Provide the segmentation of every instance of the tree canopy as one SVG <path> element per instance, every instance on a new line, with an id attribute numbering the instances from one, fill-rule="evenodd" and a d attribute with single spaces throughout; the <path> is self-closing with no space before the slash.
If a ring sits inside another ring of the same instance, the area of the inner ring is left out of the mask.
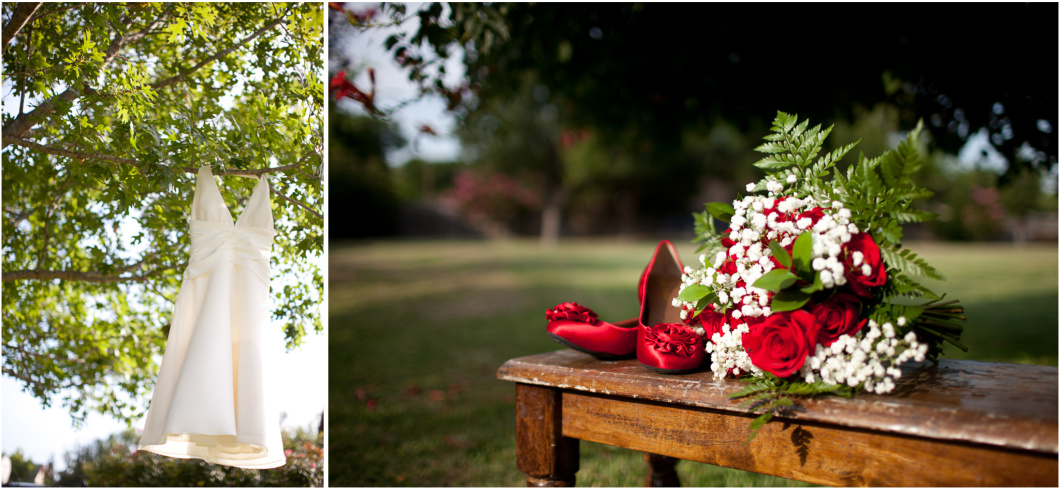
<path id="1" fill-rule="evenodd" d="M 514 96 L 527 81 L 548 90 L 538 92 L 540 103 L 553 102 L 572 117 L 570 124 L 600 128 L 611 140 L 647 140 L 662 148 L 676 144 L 684 128 L 721 117 L 745 130 L 755 123 L 765 127 L 778 109 L 820 120 L 853 119 L 854 109 L 888 101 L 903 109 L 903 126 L 913 127 L 922 117 L 941 148 L 954 153 L 980 128 L 987 130 L 995 147 L 1013 163 L 1056 164 L 1056 83 L 1055 4 L 918 5 L 702 4 L 590 4 L 500 3 L 481 5 L 431 3 L 409 14 L 401 3 L 386 3 L 375 17 L 394 19 L 418 18 L 419 26 L 409 33 L 397 33 L 385 42 L 397 61 L 408 69 L 409 80 L 454 102 L 449 106 L 473 122 L 476 115 L 490 112 L 487 101 Z M 445 70 L 435 59 L 463 55 L 466 81 L 458 88 L 441 83 Z M 1035 157 L 1019 157 L 1025 142 Z M 386 24 L 370 18 L 361 23 L 367 26 Z"/>
<path id="2" fill-rule="evenodd" d="M 542 240 L 549 243 L 560 233 L 560 214 L 570 218 L 570 230 L 615 229 L 673 230 L 678 218 L 699 205 L 703 193 L 733 192 L 755 177 L 748 155 L 778 109 L 823 122 L 889 149 L 898 135 L 924 121 L 924 140 L 942 154 L 973 154 L 978 147 L 994 163 L 1003 156 L 1008 165 L 984 174 L 989 186 L 1033 188 L 1047 178 L 1055 179 L 1057 157 L 1055 4 L 886 4 L 846 4 L 500 3 L 386 3 L 378 4 L 331 4 L 333 64 L 345 68 L 344 80 L 332 79 L 332 94 L 359 102 L 370 116 L 388 119 L 412 101 L 385 99 L 394 80 L 388 70 L 375 71 L 363 53 L 333 49 L 344 35 L 367 35 L 379 40 L 419 91 L 412 97 L 439 96 L 455 117 L 465 156 L 474 166 L 515 176 L 540 192 Z M 448 60 L 458 60 L 464 74 L 456 76 Z M 933 200 L 923 205 L 949 209 L 956 207 Z M 1024 196 L 1033 208 L 1040 191 Z M 960 213 L 946 212 L 942 219 L 956 219 Z"/>
<path id="3" fill-rule="evenodd" d="M 317 263 L 323 252 L 322 142 L 323 96 L 323 8 L 310 3 L 6 3 L 3 7 L 4 112 L 3 117 L 3 370 L 47 405 L 59 397 L 77 420 L 92 410 L 130 421 L 144 412 L 189 249 L 187 224 L 197 168 L 210 164 L 221 179 L 221 192 L 234 215 L 245 203 L 255 182 L 242 176 L 269 175 L 276 234 L 271 260 L 273 320 L 282 323 L 289 348 L 299 344 L 307 331 L 321 332 L 322 277 Z"/>

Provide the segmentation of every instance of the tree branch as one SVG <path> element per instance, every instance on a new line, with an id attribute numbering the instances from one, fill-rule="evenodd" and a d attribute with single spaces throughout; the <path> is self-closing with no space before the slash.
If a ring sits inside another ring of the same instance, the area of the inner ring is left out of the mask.
<path id="1" fill-rule="evenodd" d="M 3 126 L 2 133 L 6 136 L 22 137 L 40 120 L 55 112 L 57 102 L 62 101 L 72 102 L 84 95 L 95 95 L 99 93 L 96 89 L 85 86 L 83 92 L 70 85 L 65 91 L 49 100 L 44 101 L 31 111 L 11 119 Z M 168 8 L 150 25 L 138 33 L 128 36 L 124 36 L 118 33 L 107 49 L 104 59 L 99 68 L 101 70 L 116 57 L 122 47 L 143 37 L 168 14 Z"/>
<path id="2" fill-rule="evenodd" d="M 20 211 L 12 207 L 5 207 L 4 211 L 11 214 L 10 218 L 12 226 L 16 226 L 22 221 L 29 217 L 32 213 L 31 209 Z"/>
<path id="3" fill-rule="evenodd" d="M 233 170 L 215 171 L 211 173 L 216 176 L 236 176 L 259 177 L 265 174 L 275 173 L 298 168 L 306 164 L 310 157 L 317 154 L 316 151 L 305 155 L 295 162 L 289 165 L 252 170 Z M 179 167 L 186 172 L 194 174 L 198 172 L 198 168 L 186 167 Z"/>
<path id="4" fill-rule="evenodd" d="M 189 75 L 206 65 L 232 52 L 237 48 L 258 37 L 282 22 L 284 18 L 289 12 L 291 7 L 279 17 L 246 38 L 202 61 L 181 74 L 148 85 L 153 88 L 162 88 L 173 84 L 183 80 Z"/>
<path id="5" fill-rule="evenodd" d="M 56 104 L 60 101 L 64 101 L 71 102 L 82 95 L 75 87 L 69 87 L 65 91 L 51 99 L 41 102 L 34 110 L 11 119 L 3 126 L 2 132 L 5 136 L 9 135 L 19 137 L 23 135 L 35 125 L 37 121 L 56 111 Z"/>
<path id="6" fill-rule="evenodd" d="M 1 281 L 6 282 L 18 280 L 50 280 L 55 279 L 84 282 L 103 283 L 141 282 L 175 267 L 164 267 L 137 275 L 126 276 L 114 275 L 104 275 L 98 272 L 92 271 L 52 270 L 20 270 L 3 272 Z M 143 260 L 134 264 L 117 270 L 117 274 L 123 273 L 139 269 L 143 264 Z"/>
<path id="7" fill-rule="evenodd" d="M 273 186 L 271 182 L 268 182 L 268 184 L 272 193 L 279 196 L 285 200 L 291 203 L 301 207 L 319 219 L 323 220 L 322 215 L 318 213 L 309 207 L 305 204 L 301 202 L 288 197 L 284 194 L 279 191 Z"/>
<path id="8" fill-rule="evenodd" d="M 5 143 L 24 147 L 45 153 L 77 159 L 87 159 L 111 161 L 117 163 L 126 164 L 142 168 L 147 165 L 137 160 L 98 153 L 79 152 L 42 144 L 4 134 L 1 139 Z M 293 164 L 267 168 L 248 170 L 228 170 L 213 172 L 217 176 L 234 175 L 238 176 L 259 177 L 264 174 L 275 173 L 298 168 L 304 165 L 308 159 L 318 153 L 308 153 Z M 194 175 L 199 169 L 190 167 L 176 167 L 179 169 Z"/>
<path id="9" fill-rule="evenodd" d="M 15 8 L 12 16 L 8 23 L 2 29 L 2 45 L 5 51 L 9 43 L 18 33 L 21 29 L 30 23 L 29 21 L 41 4 L 39 1 L 34 3 L 20 3 Z"/>
<path id="10" fill-rule="evenodd" d="M 43 19 L 60 12 L 67 10 L 84 6 L 90 2 L 82 2 L 62 7 L 56 8 L 52 10 L 45 12 L 39 12 L 34 15 L 30 20 L 30 22 L 35 22 L 39 20 Z"/>
<path id="11" fill-rule="evenodd" d="M 113 59 L 122 48 L 137 42 L 159 26 L 172 10 L 172 4 L 164 10 L 148 25 L 135 34 L 127 35 L 122 34 L 115 29 L 116 36 L 109 49 L 106 57 L 100 67 L 101 70 Z"/>
<path id="12" fill-rule="evenodd" d="M 34 386 L 41 391 L 47 392 L 51 392 L 57 389 L 19 372 L 11 368 L 9 368 L 5 363 L 2 367 L 2 373 L 24 382 L 27 384 Z M 63 387 L 61 384 L 57 387 Z"/>
<path id="13" fill-rule="evenodd" d="M 139 167 L 143 166 L 141 162 L 131 159 L 123 158 L 97 153 L 88 153 L 72 151 L 52 146 L 44 145 L 34 142 L 4 134 L 1 139 L 5 143 L 24 147 L 45 153 L 79 159 L 87 159 L 111 161 L 117 163 L 127 164 Z"/>

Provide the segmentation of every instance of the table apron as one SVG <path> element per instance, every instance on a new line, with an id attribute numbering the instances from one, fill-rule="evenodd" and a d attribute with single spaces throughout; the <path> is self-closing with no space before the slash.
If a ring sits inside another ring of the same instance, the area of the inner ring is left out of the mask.
<path id="1" fill-rule="evenodd" d="M 827 485 L 860 486 L 1056 486 L 1058 481 L 1058 454 L 1046 454 L 972 443 L 939 440 L 808 422 L 777 420 L 766 425 L 752 442 L 747 443 L 748 426 L 755 416 L 695 407 L 562 390 L 562 435 L 569 437 L 710 464 Z"/>

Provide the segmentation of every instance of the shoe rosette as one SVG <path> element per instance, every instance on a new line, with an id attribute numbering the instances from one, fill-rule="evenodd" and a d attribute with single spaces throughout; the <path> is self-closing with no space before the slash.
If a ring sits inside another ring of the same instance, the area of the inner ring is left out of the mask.
<path id="1" fill-rule="evenodd" d="M 684 373 L 699 368 L 703 363 L 705 354 L 703 337 L 692 328 L 684 324 L 676 323 L 661 323 L 650 326 L 640 326 L 642 337 L 637 344 L 637 355 L 642 364 L 660 373 Z"/>
<path id="2" fill-rule="evenodd" d="M 556 341 L 568 347 L 591 355 L 600 359 L 609 360 L 630 357 L 633 353 L 637 335 L 636 328 L 632 327 L 629 320 L 615 324 L 600 320 L 595 312 L 575 302 L 564 302 L 546 311 L 547 334 Z"/>

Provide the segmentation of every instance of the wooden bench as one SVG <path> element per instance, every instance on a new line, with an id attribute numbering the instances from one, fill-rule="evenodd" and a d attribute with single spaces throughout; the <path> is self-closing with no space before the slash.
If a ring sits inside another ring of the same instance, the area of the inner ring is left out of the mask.
<path id="1" fill-rule="evenodd" d="M 755 417 L 726 396 L 743 388 L 743 382 L 732 380 L 715 381 L 710 370 L 681 376 L 652 373 L 635 360 L 601 361 L 570 349 L 509 360 L 498 370 L 498 378 L 516 383 L 517 464 L 531 486 L 573 486 L 579 462 L 579 439 L 647 452 L 650 483 L 677 484 L 672 457 L 827 485 L 968 486 L 1058 486 L 1058 368 L 943 359 L 937 367 L 928 363 L 905 368 L 894 392 L 886 395 L 865 394 L 848 399 L 831 396 L 797 402 L 799 409 L 766 425 L 750 444 L 746 444 L 749 424 Z"/>

